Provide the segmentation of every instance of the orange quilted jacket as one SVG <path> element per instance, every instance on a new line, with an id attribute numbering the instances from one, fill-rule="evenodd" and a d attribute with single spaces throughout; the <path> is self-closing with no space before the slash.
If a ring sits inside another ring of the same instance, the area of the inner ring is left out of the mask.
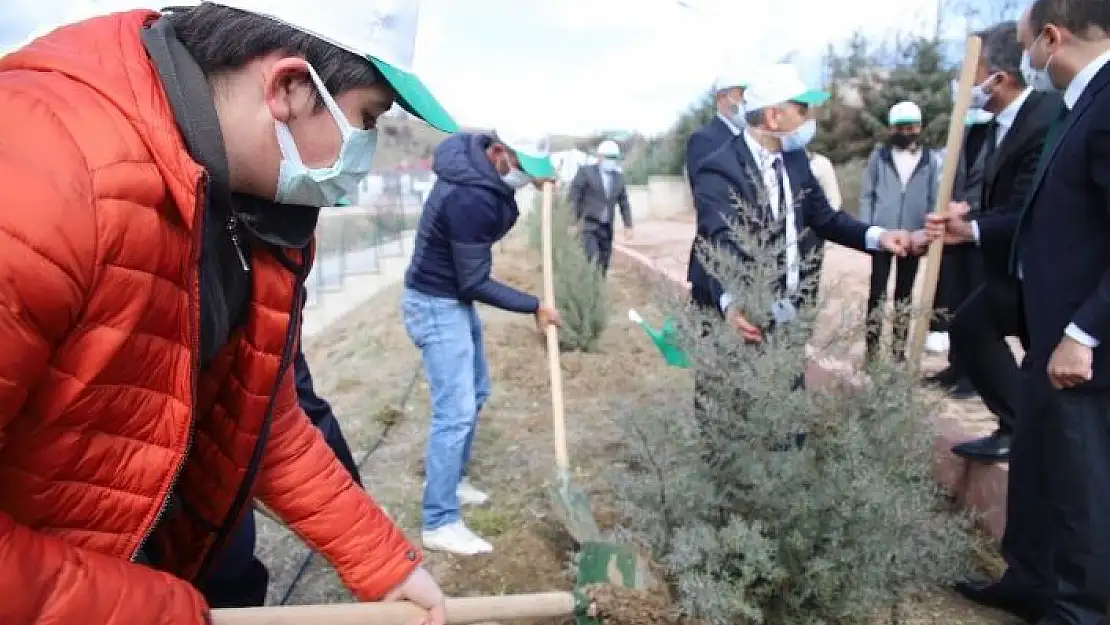
<path id="1" fill-rule="evenodd" d="M 344 581 L 361 600 L 375 600 L 405 578 L 421 557 L 365 492 L 356 487 L 299 407 L 293 390 L 290 363 L 299 314 L 294 276 L 263 250 L 254 255 L 251 309 L 245 324 L 203 374 L 197 371 L 199 316 L 198 252 L 205 172 L 189 157 L 157 75 L 140 40 L 140 28 L 157 15 L 134 10 L 65 27 L 0 60 L 0 624 L 138 625 L 204 623 L 208 608 L 189 582 L 202 575 L 218 542 L 257 496 L 335 565 Z M 158 570 L 130 562 L 147 538 L 161 555 Z M 167 505 L 172 488 L 180 505 Z"/>

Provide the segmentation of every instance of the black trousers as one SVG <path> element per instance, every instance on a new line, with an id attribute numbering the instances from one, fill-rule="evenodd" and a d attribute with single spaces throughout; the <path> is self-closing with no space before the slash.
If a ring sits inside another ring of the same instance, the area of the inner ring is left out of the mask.
<path id="1" fill-rule="evenodd" d="M 989 410 L 998 417 L 1000 432 L 1013 434 L 1021 395 L 1022 378 L 1016 358 L 1004 339 L 1009 336 L 1023 337 L 1024 332 L 1020 322 L 1021 314 L 1016 284 L 993 280 L 977 288 L 955 311 L 949 331 L 951 339 L 950 350 L 952 359 L 961 364 L 962 370 Z"/>
<path id="2" fill-rule="evenodd" d="M 581 234 L 582 243 L 588 259 L 597 264 L 603 275 L 607 275 L 611 260 L 614 232 L 611 224 L 590 223 L 586 225 Z"/>
<path id="3" fill-rule="evenodd" d="M 1071 390 L 1060 392 L 1048 390 L 1042 362 L 1032 366 L 1011 451 L 1006 518 L 1002 548 L 1008 567 L 1002 582 L 1027 597 L 1053 606 L 1045 624 L 1097 625 L 1103 622 L 1110 597 L 1110 480 L 1110 390 Z"/>
<path id="4" fill-rule="evenodd" d="M 907 308 L 912 302 L 913 286 L 919 264 L 919 258 L 911 256 L 898 258 L 887 252 L 875 252 L 872 256 L 872 269 L 867 306 L 867 353 L 869 358 L 875 356 L 881 340 L 883 329 L 882 315 L 878 312 L 886 300 L 886 291 L 892 268 L 894 269 L 894 294 L 895 306 L 901 309 Z M 895 356 L 899 358 L 904 357 L 910 317 L 907 311 L 896 314 L 893 327 Z"/>
<path id="5" fill-rule="evenodd" d="M 254 514 L 248 512 L 230 536 L 211 573 L 198 587 L 211 608 L 255 607 L 264 605 L 268 588 L 269 576 L 266 567 L 254 554 L 256 539 L 256 530 Z M 302 352 L 298 350 L 293 363 L 296 388 L 301 406 L 314 424 L 321 432 L 341 463 L 351 474 L 356 483 L 362 485 L 357 464 L 344 437 L 330 404 L 315 393 L 310 372 Z"/>
<path id="6" fill-rule="evenodd" d="M 1090 625 L 1103 624 L 1110 601 L 1110 462 L 1110 390 L 1072 390 L 1054 393 L 1041 417 L 1044 421 L 1050 511 L 1047 531 L 1053 542 L 1052 579 L 1056 594 L 1051 615 L 1061 623 Z"/>

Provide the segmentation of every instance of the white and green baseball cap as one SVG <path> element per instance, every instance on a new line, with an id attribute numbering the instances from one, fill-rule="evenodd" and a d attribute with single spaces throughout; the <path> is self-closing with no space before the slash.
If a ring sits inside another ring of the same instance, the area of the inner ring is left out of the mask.
<path id="1" fill-rule="evenodd" d="M 419 0 L 213 0 L 213 3 L 271 18 L 367 59 L 374 65 L 397 93 L 398 105 L 442 132 L 455 133 L 459 126 L 412 70 L 419 13 Z"/>
<path id="2" fill-rule="evenodd" d="M 550 139 L 545 136 L 537 137 L 525 135 L 505 135 L 498 132 L 498 137 L 504 144 L 514 151 L 521 165 L 521 169 L 534 179 L 555 179 L 555 169 L 551 160 Z"/>
<path id="3" fill-rule="evenodd" d="M 915 103 L 908 101 L 903 101 L 897 103 L 891 107 L 888 116 L 888 124 L 892 126 L 908 124 L 922 124 L 922 111 Z"/>
<path id="4" fill-rule="evenodd" d="M 808 88 L 793 65 L 786 62 L 765 67 L 752 73 L 748 79 L 744 97 L 745 108 L 750 111 L 792 102 L 813 106 L 821 105 L 829 99 L 830 94 L 824 91 Z"/>

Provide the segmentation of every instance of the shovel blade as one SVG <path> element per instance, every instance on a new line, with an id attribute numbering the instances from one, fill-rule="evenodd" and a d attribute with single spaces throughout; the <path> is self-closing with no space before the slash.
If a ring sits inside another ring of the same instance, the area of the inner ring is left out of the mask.
<path id="1" fill-rule="evenodd" d="M 585 492 L 575 486 L 567 479 L 559 479 L 557 485 L 552 489 L 551 498 L 556 512 L 561 518 L 569 534 L 580 544 L 590 541 L 598 541 L 601 537 L 601 532 L 593 515 L 589 499 Z"/>
<path id="2" fill-rule="evenodd" d="M 658 582 L 648 559 L 633 547 L 600 541 L 589 541 L 582 544 L 578 559 L 576 587 L 583 587 L 595 584 L 605 584 L 637 590 L 653 590 L 657 588 Z"/>

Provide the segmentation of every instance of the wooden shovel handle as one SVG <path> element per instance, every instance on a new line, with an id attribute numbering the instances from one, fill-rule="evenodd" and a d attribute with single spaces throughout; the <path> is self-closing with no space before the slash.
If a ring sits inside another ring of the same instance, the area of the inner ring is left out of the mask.
<path id="1" fill-rule="evenodd" d="M 426 614 L 424 610 L 409 602 L 383 602 L 226 609 L 211 610 L 212 625 L 410 625 Z M 460 598 L 449 598 L 446 603 L 447 624 L 464 625 L 487 622 L 540 619 L 573 616 L 578 606 L 574 594 L 567 592 L 543 593 Z"/>
<path id="2" fill-rule="evenodd" d="M 974 35 L 967 39 L 958 88 L 949 126 L 942 172 L 938 187 L 934 212 L 944 214 L 948 209 L 963 141 L 966 114 L 970 106 L 971 92 L 981 52 L 981 40 Z M 921 359 L 934 303 L 943 251 L 943 239 L 939 239 L 930 245 L 927 256 L 925 273 L 916 308 L 920 314 L 914 323 L 912 337 L 907 348 L 909 365 L 916 371 L 920 370 Z"/>
<path id="3" fill-rule="evenodd" d="M 562 472 L 569 471 L 569 458 L 566 434 L 560 352 L 558 341 L 558 328 L 549 324 L 545 330 L 549 363 L 554 436 L 557 468 Z M 552 220 L 554 185 L 553 181 L 546 181 L 543 185 L 541 208 L 542 249 L 543 259 L 543 301 L 547 306 L 555 307 L 554 282 Z"/>

